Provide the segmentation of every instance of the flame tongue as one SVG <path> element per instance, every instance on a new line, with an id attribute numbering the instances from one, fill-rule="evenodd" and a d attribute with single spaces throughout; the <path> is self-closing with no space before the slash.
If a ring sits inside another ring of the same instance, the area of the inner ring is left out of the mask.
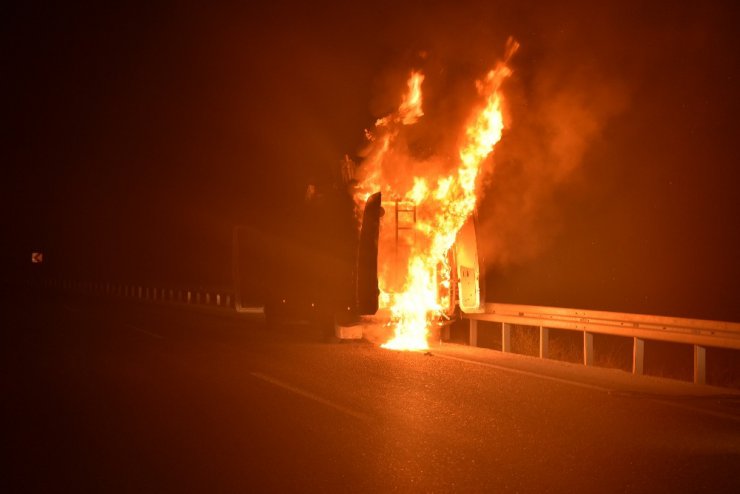
<path id="1" fill-rule="evenodd" d="M 424 75 L 420 72 L 411 72 L 408 82 L 408 91 L 405 95 L 399 110 L 399 114 L 404 125 L 410 125 L 417 122 L 424 114 L 422 108 L 422 100 L 421 85 L 424 80 Z"/>
<path id="2" fill-rule="evenodd" d="M 379 190 L 395 200 L 395 233 L 385 227 L 381 233 L 379 251 L 381 306 L 390 309 L 394 337 L 382 347 L 397 350 L 427 350 L 429 329 L 449 303 L 450 268 L 447 262 L 447 253 L 454 243 L 457 233 L 474 210 L 476 202 L 476 186 L 483 162 L 492 152 L 504 129 L 501 84 L 512 73 L 505 63 L 519 46 L 510 39 L 505 59 L 481 81 L 476 82 L 483 104 L 473 112 L 458 151 L 458 160 L 447 174 L 433 175 L 424 172 L 428 167 L 404 153 L 397 139 L 403 127 L 414 124 L 423 116 L 421 87 L 425 76 L 416 70 L 409 75 L 407 90 L 397 111 L 377 121 L 373 132 L 366 132 L 370 145 L 368 156 L 363 164 L 365 178 L 359 186 L 356 198 L 359 204 L 372 192 Z M 402 227 L 399 214 L 409 214 L 413 210 L 413 221 Z M 399 236 L 399 228 L 412 231 L 413 235 Z M 415 171 L 412 177 L 402 176 L 407 169 Z M 414 205 L 413 209 L 400 209 L 407 202 Z M 406 170 L 399 167 L 399 163 L 404 163 Z"/>

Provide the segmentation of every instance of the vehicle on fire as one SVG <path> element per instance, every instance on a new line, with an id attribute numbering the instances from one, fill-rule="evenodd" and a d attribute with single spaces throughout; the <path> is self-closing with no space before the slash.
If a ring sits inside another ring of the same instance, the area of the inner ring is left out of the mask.
<path id="1" fill-rule="evenodd" d="M 336 180 L 323 186 L 312 184 L 307 187 L 303 202 L 295 207 L 287 222 L 288 227 L 275 230 L 235 227 L 234 232 L 234 277 L 235 299 L 237 306 L 262 305 L 268 325 L 306 323 L 321 327 L 329 335 L 339 335 L 338 328 L 356 325 L 362 317 L 378 313 L 380 296 L 378 246 L 381 228 L 390 228 L 392 234 L 384 236 L 399 242 L 403 235 L 413 234 L 415 214 L 411 203 L 384 199 L 380 192 L 370 195 L 358 215 L 351 194 L 352 181 L 342 180 L 339 187 Z M 459 232 L 455 245 L 448 254 L 450 270 L 449 306 L 440 315 L 439 325 L 451 324 L 464 312 L 478 310 L 481 304 L 481 272 L 476 239 L 476 219 L 473 215 Z"/>

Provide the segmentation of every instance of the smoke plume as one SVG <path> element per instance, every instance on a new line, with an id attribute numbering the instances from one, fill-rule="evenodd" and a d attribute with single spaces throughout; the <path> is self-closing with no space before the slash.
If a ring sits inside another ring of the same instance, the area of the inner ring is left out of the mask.
<path id="1" fill-rule="evenodd" d="M 591 145 L 600 139 L 608 122 L 625 108 L 628 94 L 624 85 L 591 68 L 579 67 L 577 61 L 558 66 L 546 64 L 536 67 L 528 80 L 524 77 L 514 77 L 507 89 L 510 117 L 510 128 L 496 149 L 493 159 L 494 171 L 486 176 L 484 186 L 485 196 L 479 205 L 483 253 L 489 265 L 504 265 L 525 262 L 539 255 L 558 231 L 559 217 L 556 196 L 559 187 L 576 178 Z"/>

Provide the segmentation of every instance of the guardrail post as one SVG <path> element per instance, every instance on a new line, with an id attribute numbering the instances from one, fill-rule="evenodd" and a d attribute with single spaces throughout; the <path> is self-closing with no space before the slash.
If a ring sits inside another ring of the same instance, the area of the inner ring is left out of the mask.
<path id="1" fill-rule="evenodd" d="M 469 319 L 469 342 L 470 346 L 477 346 L 478 340 L 478 329 L 477 325 L 478 321 L 475 319 Z"/>
<path id="2" fill-rule="evenodd" d="M 644 340 L 640 338 L 634 337 L 633 340 L 633 363 L 632 370 L 633 374 L 643 375 L 644 348 Z"/>
<path id="3" fill-rule="evenodd" d="M 548 358 L 549 350 L 549 329 L 543 326 L 540 326 L 539 330 L 540 334 L 539 345 L 539 357 L 544 359 Z"/>
<path id="4" fill-rule="evenodd" d="M 588 332 L 584 331 L 583 349 L 584 365 L 589 366 L 593 366 L 593 333 Z"/>
<path id="5" fill-rule="evenodd" d="M 502 352 L 511 352 L 511 323 L 502 323 Z"/>
<path id="6" fill-rule="evenodd" d="M 702 346 L 698 345 L 694 345 L 694 384 L 706 384 L 706 348 Z"/>

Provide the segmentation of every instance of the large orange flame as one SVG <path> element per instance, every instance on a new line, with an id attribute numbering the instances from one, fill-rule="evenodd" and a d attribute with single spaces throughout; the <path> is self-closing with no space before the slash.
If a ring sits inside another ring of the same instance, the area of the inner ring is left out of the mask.
<path id="1" fill-rule="evenodd" d="M 413 125 L 424 115 L 422 107 L 422 84 L 425 76 L 417 70 L 410 74 L 405 94 L 397 111 L 378 120 L 373 131 L 365 131 L 371 146 L 363 165 L 364 178 L 358 187 L 356 198 L 359 205 L 371 193 L 381 190 L 388 206 L 395 209 L 395 232 L 381 231 L 379 254 L 379 282 L 381 290 L 380 305 L 390 310 L 390 324 L 395 335 L 382 347 L 400 350 L 427 350 L 430 328 L 450 302 L 450 270 L 446 255 L 454 243 L 458 232 L 474 210 L 476 203 L 476 189 L 480 181 L 482 165 L 501 138 L 504 127 L 502 83 L 512 73 L 506 63 L 519 46 L 515 41 L 509 40 L 505 60 L 476 84 L 482 103 L 473 111 L 460 143 L 457 159 L 449 173 L 435 176 L 421 173 L 408 179 L 399 168 L 399 163 L 411 159 L 397 147 L 398 136 L 404 126 Z M 418 173 L 424 166 L 406 166 Z M 402 239 L 399 234 L 401 228 L 407 231 Z M 413 213 L 413 218 L 401 218 Z"/>

